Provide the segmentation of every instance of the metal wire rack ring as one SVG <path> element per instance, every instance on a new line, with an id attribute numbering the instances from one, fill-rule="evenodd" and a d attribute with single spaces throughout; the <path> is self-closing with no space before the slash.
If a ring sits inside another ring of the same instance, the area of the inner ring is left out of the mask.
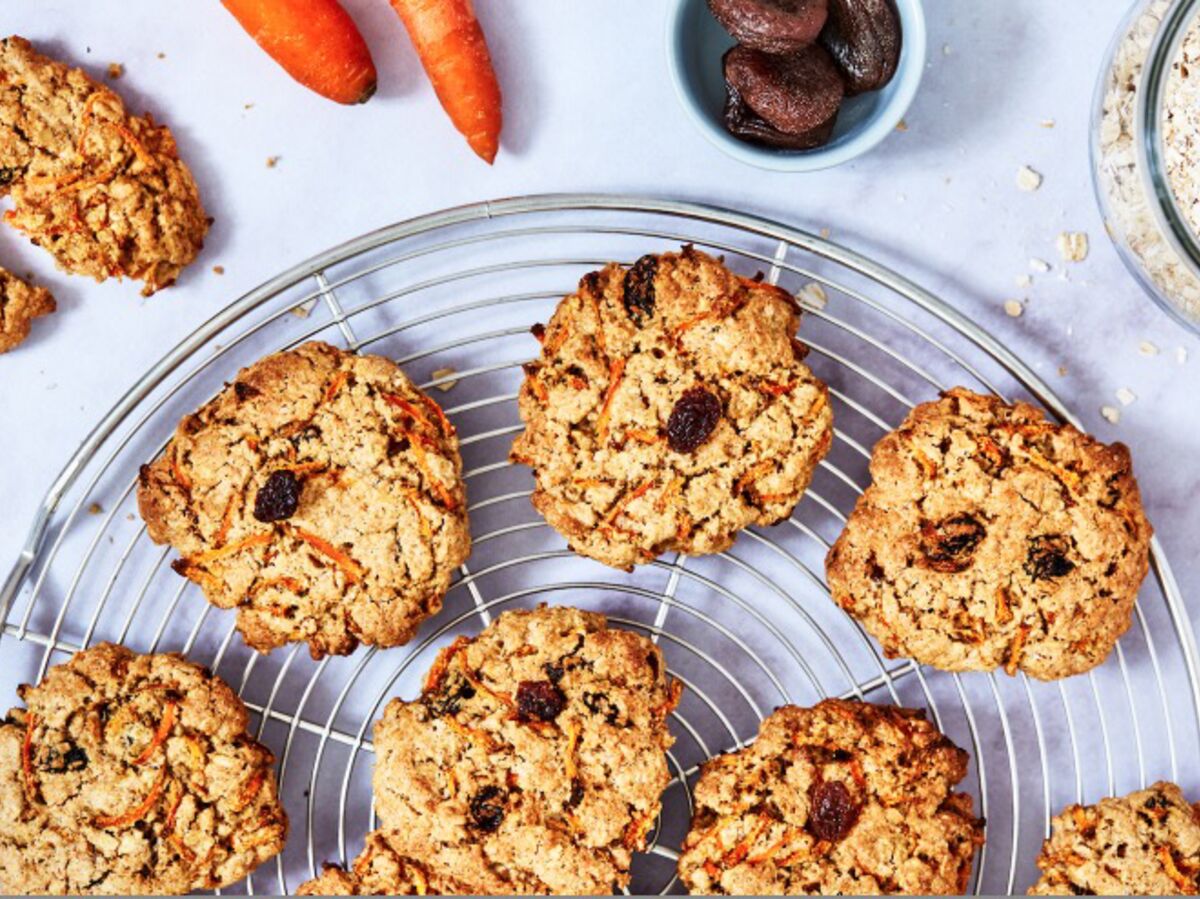
<path id="1" fill-rule="evenodd" d="M 952 307 L 868 258 L 804 231 L 750 215 L 683 202 L 597 195 L 552 195 L 484 202 L 413 219 L 358 238 L 277 276 L 215 316 L 155 365 L 92 431 L 47 494 L 20 557 L 0 591 L 0 689 L 40 678 L 48 666 L 101 639 L 117 640 L 141 651 L 179 651 L 210 666 L 242 693 L 260 738 L 275 750 L 293 832 L 283 854 L 244 881 L 245 891 L 288 892 L 328 860 L 349 862 L 375 820 L 370 791 L 371 726 L 388 697 L 413 695 L 436 651 L 456 634 L 477 632 L 505 608 L 551 602 L 596 609 L 661 644 L 686 697 L 672 719 L 671 783 L 648 852 L 635 860 L 632 892 L 680 891 L 673 867 L 691 815 L 691 788 L 703 760 L 752 740 L 762 717 L 781 704 L 838 695 L 925 708 L 938 726 L 972 754 L 966 785 L 988 823 L 988 841 L 976 862 L 971 887 L 975 893 L 1011 893 L 1035 878 L 1033 862 L 1053 814 L 1070 801 L 1091 801 L 1167 778 L 1195 790 L 1197 773 L 1179 764 L 1200 754 L 1200 684 L 1194 635 L 1178 588 L 1158 542 L 1131 629 L 1107 663 L 1089 674 L 1053 684 L 991 675 L 954 676 L 891 659 L 828 599 L 821 561 L 866 482 L 870 447 L 915 404 L 954 384 L 1033 399 L 1061 421 L 1074 421 L 1069 411 L 1024 363 Z M 528 327 L 545 319 L 582 274 L 611 260 L 626 262 L 685 243 L 722 255 L 733 269 L 763 275 L 798 295 L 805 311 L 801 337 L 811 348 L 810 365 L 830 386 L 835 408 L 835 443 L 792 518 L 779 527 L 746 531 L 730 552 L 699 558 L 668 557 L 628 575 L 573 556 L 529 507 L 529 473 L 506 462 L 508 445 L 521 427 L 514 406 L 521 365 L 534 351 Z M 389 356 L 439 399 L 461 434 L 476 550 L 448 594 L 445 609 L 406 647 L 314 662 L 298 647 L 259 657 L 236 639 L 231 616 L 212 609 L 192 586 L 169 571 L 170 550 L 150 543 L 133 503 L 138 466 L 161 450 L 179 417 L 207 399 L 247 363 L 312 338 Z"/>

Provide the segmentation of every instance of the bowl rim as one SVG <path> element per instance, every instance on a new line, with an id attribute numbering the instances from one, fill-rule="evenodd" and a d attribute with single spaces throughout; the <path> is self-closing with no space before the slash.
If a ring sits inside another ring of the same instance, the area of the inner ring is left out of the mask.
<path id="1" fill-rule="evenodd" d="M 901 21 L 903 40 L 900 59 L 895 76 L 897 84 L 890 98 L 863 127 L 836 144 L 803 151 L 789 151 L 755 145 L 735 137 L 709 116 L 685 83 L 681 55 L 683 14 L 692 5 L 707 0 L 672 0 L 668 9 L 665 32 L 667 62 L 676 96 L 694 127 L 711 143 L 727 155 L 741 162 L 761 169 L 783 172 L 813 172 L 837 166 L 866 154 L 892 133 L 905 115 L 917 93 L 926 67 L 928 37 L 923 0 L 893 0 Z"/>

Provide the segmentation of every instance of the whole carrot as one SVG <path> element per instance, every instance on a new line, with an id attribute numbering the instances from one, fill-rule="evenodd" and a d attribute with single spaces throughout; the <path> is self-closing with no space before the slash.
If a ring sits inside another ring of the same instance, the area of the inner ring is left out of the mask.
<path id="1" fill-rule="evenodd" d="M 441 104 L 454 125 L 466 138 L 473 151 L 487 162 L 492 163 L 498 150 L 502 119 L 500 91 L 484 35 L 469 0 L 391 0 L 392 5 L 401 18 Z"/>
<path id="2" fill-rule="evenodd" d="M 365 103 L 376 90 L 376 70 L 366 43 L 349 15 L 336 0 L 220 0 L 257 43 L 298 82 L 326 98 L 345 104 Z"/>

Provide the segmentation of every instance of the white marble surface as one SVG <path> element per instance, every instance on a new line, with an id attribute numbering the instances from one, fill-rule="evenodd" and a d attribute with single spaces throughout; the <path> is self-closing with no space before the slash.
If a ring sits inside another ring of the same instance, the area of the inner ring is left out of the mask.
<path id="1" fill-rule="evenodd" d="M 772 174 L 746 168 L 722 156 L 693 130 L 676 102 L 665 70 L 662 3 L 614 0 L 599 4 L 480 0 L 507 100 L 504 147 L 494 169 L 477 162 L 444 119 L 391 10 L 383 0 L 348 0 L 372 47 L 381 75 L 380 93 L 365 108 L 341 109 L 290 83 L 216 4 L 152 0 L 4 0 L 4 27 L 98 73 L 112 60 L 127 67 L 119 86 L 134 108 L 150 110 L 173 127 L 216 222 L 204 253 L 177 287 L 144 301 L 131 283 L 96 285 L 55 271 L 48 257 L 10 232 L 0 234 L 0 264 L 34 274 L 59 296 L 60 310 L 23 348 L 0 359 L 0 566 L 6 569 L 48 484 L 91 426 L 162 353 L 227 303 L 285 267 L 361 232 L 442 206 L 529 192 L 581 190 L 647 193 L 733 205 L 814 229 L 829 227 L 835 239 L 875 256 L 932 289 L 988 328 L 1041 372 L 1099 436 L 1130 443 L 1150 513 L 1188 597 L 1200 590 L 1199 534 L 1200 343 L 1151 305 L 1122 267 L 1100 228 L 1087 165 L 1088 123 L 1094 76 L 1126 0 L 1095 0 L 1083 16 L 1077 4 L 927 0 L 931 48 L 925 82 L 903 132 L 854 165 L 815 175 Z M 1053 243 L 1062 230 L 1088 231 L 1093 249 L 1086 263 L 1063 267 Z M 1122 386 L 1138 396 L 1114 427 L 1098 413 Z M 1023 194 L 1015 185 L 1016 170 L 1025 163 L 1046 175 L 1040 191 Z M 1002 310 L 1009 298 L 1028 298 L 1026 313 L 1014 320 Z M 1049 276 L 1030 272 L 1031 256 L 1053 262 Z M 1145 339 L 1162 349 L 1156 358 L 1138 354 Z M 1017 288 L 1022 273 L 1034 274 L 1032 288 Z"/>

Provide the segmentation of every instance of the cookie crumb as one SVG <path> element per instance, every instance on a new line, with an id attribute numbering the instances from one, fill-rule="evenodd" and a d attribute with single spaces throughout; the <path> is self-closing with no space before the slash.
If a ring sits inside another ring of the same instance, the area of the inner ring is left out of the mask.
<path id="1" fill-rule="evenodd" d="M 121 78 L 125 72 L 125 68 L 123 64 L 114 61 L 107 66 L 107 77 L 112 80 L 115 80 Z"/>
<path id="2" fill-rule="evenodd" d="M 1024 289 L 1029 288 L 1032 284 L 1032 279 L 1030 275 L 1026 274 L 1021 274 L 1015 279 L 1016 287 Z"/>
<path id="3" fill-rule="evenodd" d="M 813 308 L 818 310 L 822 310 L 827 306 L 828 300 L 828 295 L 824 288 L 821 284 L 814 282 L 808 282 L 801 290 L 797 296 L 802 303 L 806 303 Z"/>
<path id="4" fill-rule="evenodd" d="M 828 239 L 831 234 L 831 228 L 825 227 L 821 228 L 819 234 L 824 239 Z"/>
<path id="5" fill-rule="evenodd" d="M 896 130 L 900 132 L 905 132 L 908 130 L 908 126 L 906 120 L 902 117 L 896 126 Z"/>
<path id="6" fill-rule="evenodd" d="M 102 513 L 103 509 L 101 505 L 97 502 L 92 502 L 87 508 L 88 513 L 92 515 L 98 515 Z"/>
<path id="7" fill-rule="evenodd" d="M 253 102 L 249 102 L 244 104 L 243 108 L 247 111 L 254 108 L 255 104 Z"/>
<path id="8" fill-rule="evenodd" d="M 1138 345 L 1139 353 L 1143 356 L 1151 357 L 1159 355 L 1160 350 L 1157 345 L 1149 341 L 1143 341 Z"/>
<path id="9" fill-rule="evenodd" d="M 1051 271 L 1051 265 L 1044 260 L 1037 258 L 1032 258 L 1029 263 L 1031 268 L 1036 272 L 1044 274 Z"/>
<path id="10" fill-rule="evenodd" d="M 1039 123 L 1040 127 L 1048 129 L 1054 128 L 1056 123 L 1053 118 L 1047 118 L 1049 119 L 1044 119 Z"/>
<path id="11" fill-rule="evenodd" d="M 291 309 L 290 313 L 300 319 L 307 319 L 315 306 L 317 300 L 313 299 Z"/>
<path id="12" fill-rule="evenodd" d="M 1086 259 L 1089 251 L 1088 236 L 1082 232 L 1062 232 L 1057 239 L 1057 247 L 1062 260 L 1070 262 L 1080 262 Z"/>
<path id="13" fill-rule="evenodd" d="M 1137 398 L 1135 393 L 1127 387 L 1122 387 L 1117 390 L 1115 394 L 1120 403 L 1124 406 L 1128 406 L 1134 403 Z"/>
<path id="14" fill-rule="evenodd" d="M 437 381 L 441 381 L 441 379 L 446 378 L 457 373 L 455 369 L 451 367 L 443 367 L 432 372 L 432 378 Z M 458 379 L 451 379 L 435 385 L 440 391 L 448 392 L 454 388 L 458 383 Z"/>
<path id="15" fill-rule="evenodd" d="M 266 164 L 267 168 L 276 168 L 281 158 L 281 157 L 276 155 L 267 157 Z"/>
<path id="16" fill-rule="evenodd" d="M 220 265 L 214 265 L 212 269 L 213 273 L 217 275 L 222 275 L 226 272 L 224 266 Z"/>
<path id="17" fill-rule="evenodd" d="M 1120 419 L 1120 410 L 1117 408 L 1109 405 L 1101 406 L 1100 412 L 1103 418 L 1111 424 L 1116 425 Z"/>
<path id="18" fill-rule="evenodd" d="M 1024 306 L 1019 300 L 1009 300 L 1004 303 L 1004 311 L 1011 317 L 1020 317 L 1024 311 Z"/>
<path id="19" fill-rule="evenodd" d="M 1058 375 L 1061 377 L 1066 377 L 1068 373 L 1068 367 L 1065 365 L 1060 365 L 1057 370 Z"/>
<path id="20" fill-rule="evenodd" d="M 1016 182 L 1019 189 L 1026 192 L 1032 192 L 1039 189 L 1043 181 L 1043 176 L 1038 172 L 1027 165 L 1020 167 L 1017 173 Z"/>

